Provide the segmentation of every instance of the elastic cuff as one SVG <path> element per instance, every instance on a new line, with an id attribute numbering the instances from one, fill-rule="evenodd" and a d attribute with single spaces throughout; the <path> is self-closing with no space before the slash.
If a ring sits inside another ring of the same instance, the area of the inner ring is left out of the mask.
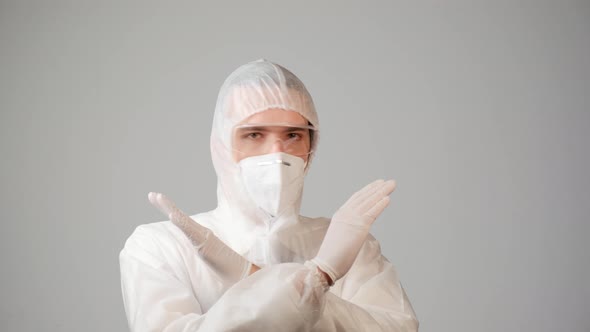
<path id="1" fill-rule="evenodd" d="M 246 266 L 245 270 L 243 271 L 241 276 L 240 279 L 240 280 L 244 279 L 250 275 L 250 272 L 252 268 L 253 264 L 254 263 L 249 262 Z"/>
<path id="2" fill-rule="evenodd" d="M 317 257 L 316 257 L 311 260 L 321 271 L 322 271 L 327 274 L 332 281 L 332 286 L 334 282 L 335 283 L 337 279 L 336 274 L 330 266 Z"/>
<path id="3" fill-rule="evenodd" d="M 325 274 L 321 272 L 318 266 L 312 261 L 307 261 L 303 264 L 311 270 L 313 278 L 316 279 L 325 292 L 329 290 L 330 286 L 329 281 L 328 281 Z"/>

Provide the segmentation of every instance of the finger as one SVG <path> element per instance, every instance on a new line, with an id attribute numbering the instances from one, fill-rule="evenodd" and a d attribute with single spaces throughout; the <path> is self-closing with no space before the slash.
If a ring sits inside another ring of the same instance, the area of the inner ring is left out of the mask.
<path id="1" fill-rule="evenodd" d="M 179 211 L 177 211 L 170 213 L 169 216 L 170 219 L 173 223 L 184 231 L 189 231 L 190 229 L 190 221 L 186 219 L 188 218 L 186 217 L 190 218 L 183 213 Z"/>
<path id="2" fill-rule="evenodd" d="M 385 195 L 389 195 L 396 189 L 397 185 L 396 181 L 392 179 L 393 180 L 390 180 L 386 181 L 383 189 Z"/>
<path id="3" fill-rule="evenodd" d="M 168 210 L 164 208 L 158 199 L 158 195 L 162 195 L 161 194 L 153 192 L 151 192 L 148 194 L 148 198 L 151 204 L 153 205 L 161 212 L 165 215 L 168 216 L 169 214 Z"/>
<path id="4" fill-rule="evenodd" d="M 188 238 L 192 241 L 195 246 L 199 246 L 203 244 L 207 238 L 210 232 L 210 230 L 203 226 L 199 224 L 187 215 L 179 210 L 170 213 L 169 217 L 173 224 L 182 230 Z"/>
<path id="5" fill-rule="evenodd" d="M 149 192 L 148 195 L 148 199 L 150 202 L 151 203 L 155 205 L 156 203 L 157 205 L 156 200 L 156 193 L 152 192 Z"/>
<path id="6" fill-rule="evenodd" d="M 389 205 L 390 201 L 390 197 L 389 196 L 385 196 L 379 201 L 365 214 L 373 219 L 373 221 L 377 219 L 388 205 Z"/>
<path id="7" fill-rule="evenodd" d="M 165 212 L 163 212 L 167 215 L 178 210 L 179 210 L 173 202 L 164 195 L 160 193 L 158 193 L 156 197 L 156 199 L 160 206 Z"/>
<path id="8" fill-rule="evenodd" d="M 392 193 L 396 186 L 395 180 L 389 180 L 384 182 L 371 193 L 364 197 L 364 200 L 359 199 L 357 208 L 360 213 L 364 213 L 371 209 L 372 207 L 384 197 L 388 196 Z"/>
<path id="9" fill-rule="evenodd" d="M 373 192 L 374 192 L 375 188 L 379 187 L 384 181 L 383 179 L 379 179 L 367 185 L 360 190 L 353 194 L 350 198 L 346 203 L 354 204 L 363 197 Z"/>

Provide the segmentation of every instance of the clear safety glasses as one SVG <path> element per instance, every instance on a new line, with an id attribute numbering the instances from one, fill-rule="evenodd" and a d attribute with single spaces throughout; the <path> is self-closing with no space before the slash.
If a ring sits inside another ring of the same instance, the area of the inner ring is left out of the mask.
<path id="1" fill-rule="evenodd" d="M 242 158 L 278 152 L 283 152 L 303 158 L 307 157 L 311 152 L 311 145 L 315 131 L 314 127 L 310 125 L 296 125 L 285 123 L 278 123 L 270 124 L 264 123 L 262 124 L 246 124 L 235 126 L 233 133 L 233 150 Z"/>

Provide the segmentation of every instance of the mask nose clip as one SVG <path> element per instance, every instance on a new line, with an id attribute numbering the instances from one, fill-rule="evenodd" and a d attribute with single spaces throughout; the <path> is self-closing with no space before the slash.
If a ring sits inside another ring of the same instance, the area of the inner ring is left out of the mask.
<path id="1" fill-rule="evenodd" d="M 266 166 L 276 164 L 281 164 L 287 166 L 291 166 L 291 163 L 288 162 L 284 160 L 278 159 L 274 159 L 276 160 L 268 161 L 258 162 L 257 165 L 260 166 Z"/>

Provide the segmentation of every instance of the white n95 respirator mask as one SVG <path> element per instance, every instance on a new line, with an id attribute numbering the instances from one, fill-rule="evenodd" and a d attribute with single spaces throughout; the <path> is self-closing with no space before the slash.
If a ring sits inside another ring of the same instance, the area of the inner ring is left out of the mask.
<path id="1" fill-rule="evenodd" d="M 296 203 L 301 194 L 303 187 L 305 162 L 302 158 L 281 152 L 255 156 L 242 159 L 239 163 L 243 183 L 249 195 L 256 205 L 263 210 L 273 216 L 277 216 Z"/>

